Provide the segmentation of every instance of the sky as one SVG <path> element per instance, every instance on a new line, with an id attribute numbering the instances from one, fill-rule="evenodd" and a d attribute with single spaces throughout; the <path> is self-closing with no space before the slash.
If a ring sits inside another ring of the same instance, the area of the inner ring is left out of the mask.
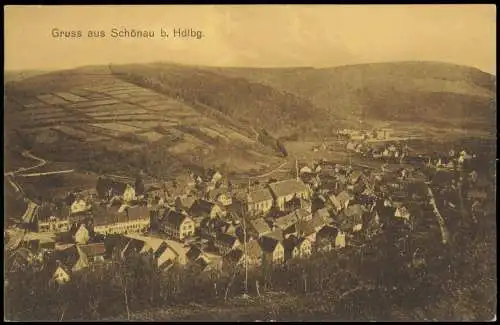
<path id="1" fill-rule="evenodd" d="M 301 66 L 326 67 L 360 63 L 421 60 L 426 61 L 440 61 L 475 67 L 489 73 L 496 74 L 496 9 L 494 5 L 235 5 L 89 6 L 4 6 L 5 70 L 42 70 L 65 69 L 87 65 L 134 63 L 169 61 L 185 64 L 215 66 L 280 67 Z M 123 38 L 112 38 L 110 32 L 112 28 L 122 29 L 153 30 L 156 37 L 151 39 Z M 172 38 L 173 28 L 201 30 L 205 36 L 200 39 Z M 66 31 L 82 31 L 82 38 L 59 38 L 51 36 L 54 28 Z M 87 38 L 87 30 L 104 30 L 107 35 L 103 38 Z M 169 38 L 159 37 L 162 28 L 171 34 Z"/>

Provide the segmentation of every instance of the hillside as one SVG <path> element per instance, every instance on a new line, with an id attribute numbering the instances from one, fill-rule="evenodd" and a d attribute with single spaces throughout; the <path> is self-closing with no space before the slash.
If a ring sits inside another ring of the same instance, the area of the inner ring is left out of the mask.
<path id="1" fill-rule="evenodd" d="M 331 123 L 339 120 L 328 112 L 312 104 L 308 99 L 298 96 L 292 91 L 287 91 L 268 86 L 259 81 L 253 82 L 248 80 L 246 76 L 238 77 L 233 77 L 201 67 L 187 66 L 159 63 L 149 64 L 113 66 L 111 69 L 118 77 L 142 87 L 153 89 L 161 93 L 175 98 L 179 98 L 193 106 L 206 105 L 245 126 L 249 125 L 256 128 L 265 128 L 277 136 L 285 136 L 295 133 L 313 134 L 315 129 L 320 130 L 322 135 L 331 128 Z"/>
<path id="2" fill-rule="evenodd" d="M 19 70 L 8 70 L 4 72 L 4 85 L 10 82 L 14 82 L 19 81 L 35 76 L 48 73 L 47 71 L 41 70 L 29 70 L 25 71 Z"/>
<path id="3" fill-rule="evenodd" d="M 225 172 L 254 173 L 280 164 L 280 153 L 273 148 L 264 146 L 256 140 L 256 135 L 251 128 L 245 128 L 229 117 L 221 114 L 207 106 L 186 104 L 182 99 L 176 99 L 122 80 L 111 73 L 108 67 L 84 67 L 78 69 L 55 72 L 39 75 L 6 85 L 6 102 L 5 115 L 8 122 L 4 135 L 9 143 L 8 151 L 27 149 L 49 161 L 61 161 L 73 163 L 75 168 L 103 173 L 134 173 L 143 168 L 151 176 L 167 178 L 174 176 L 188 168 L 200 168 L 218 166 Z M 11 162 L 14 169 L 23 163 Z"/>
<path id="4" fill-rule="evenodd" d="M 284 161 L 275 139 L 293 138 L 297 140 L 330 137 L 337 129 L 358 125 L 360 118 L 368 124 L 391 123 L 397 127 L 409 129 L 414 123 L 416 131 L 424 133 L 428 130 L 494 130 L 496 118 L 496 77 L 472 68 L 433 62 L 399 62 L 393 63 L 367 64 L 320 69 L 308 68 L 265 69 L 245 68 L 211 68 L 164 63 L 94 66 L 35 75 L 6 84 L 5 117 L 8 122 L 4 134 L 13 150 L 29 149 L 49 160 L 74 162 L 79 168 L 100 172 L 120 171 L 132 174 L 142 167 L 151 175 L 169 177 L 188 168 L 218 166 L 228 173 L 254 174 L 268 170 Z M 270 140 L 262 141 L 262 134 L 268 134 Z"/>
<path id="5" fill-rule="evenodd" d="M 316 106 L 346 119 L 356 120 L 362 118 L 367 121 L 415 121 L 424 122 L 432 126 L 453 126 L 479 128 L 484 126 L 491 127 L 496 119 L 496 77 L 473 68 L 444 63 L 430 62 L 398 62 L 392 63 L 364 64 L 318 69 L 311 68 L 287 69 L 211 68 L 207 70 L 234 78 L 245 78 L 250 81 L 265 84 L 280 90 L 289 92 L 308 100 Z"/>

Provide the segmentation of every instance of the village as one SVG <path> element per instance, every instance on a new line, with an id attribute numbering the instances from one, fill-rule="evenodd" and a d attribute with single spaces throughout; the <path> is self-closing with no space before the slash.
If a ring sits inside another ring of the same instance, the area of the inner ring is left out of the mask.
<path id="1" fill-rule="evenodd" d="M 28 207 L 17 226 L 6 231 L 8 251 L 14 251 L 8 272 L 18 272 L 29 265 L 50 268 L 48 281 L 63 284 L 70 281 L 73 273 L 91 271 L 98 267 L 106 267 L 117 254 L 125 259 L 131 253 L 149 255 L 164 273 L 175 264 L 202 274 L 211 274 L 234 268 L 255 269 L 262 265 L 282 265 L 320 253 L 362 245 L 391 225 L 406 233 L 430 228 L 428 224 L 422 224 L 424 210 L 432 211 L 435 225 L 439 225 L 443 244 L 450 238 L 439 209 L 461 215 L 460 209 L 470 209 L 473 221 L 477 223 L 484 211 L 489 192 L 475 170 L 470 170 L 468 163 L 475 160 L 477 155 L 461 150 L 453 150 L 441 156 L 411 157 L 405 145 L 388 143 L 376 149 L 349 139 L 345 149 L 372 161 L 384 160 L 379 169 L 355 167 L 322 160 L 309 164 L 296 162 L 290 178 L 259 183 L 253 182 L 247 186 L 237 186 L 215 169 L 209 169 L 203 174 L 188 172 L 172 181 L 146 187 L 140 175 L 133 183 L 108 176 L 99 177 L 95 188 L 69 194 L 66 199 L 55 202 L 41 202 L 28 198 Z M 425 263 L 425 256 L 419 256 L 417 248 L 413 253 L 414 264 Z M 428 170 L 433 170 L 433 181 L 428 178 Z"/>

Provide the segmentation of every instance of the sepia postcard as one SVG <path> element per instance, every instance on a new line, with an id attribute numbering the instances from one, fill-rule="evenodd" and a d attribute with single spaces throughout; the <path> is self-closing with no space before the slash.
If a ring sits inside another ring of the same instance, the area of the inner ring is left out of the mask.
<path id="1" fill-rule="evenodd" d="M 497 304 L 496 247 L 496 7 L 492 5 L 180 5 L 32 6 L 10 5 L 4 7 L 4 321 L 149 321 L 153 322 L 188 321 L 495 321 Z"/>

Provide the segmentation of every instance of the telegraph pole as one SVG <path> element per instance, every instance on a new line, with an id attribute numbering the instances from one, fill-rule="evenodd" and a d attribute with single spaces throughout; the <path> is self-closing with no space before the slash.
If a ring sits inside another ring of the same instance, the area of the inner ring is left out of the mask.
<path id="1" fill-rule="evenodd" d="M 246 226 L 245 216 L 242 212 L 243 225 L 244 237 L 244 255 L 245 275 L 245 281 L 244 283 L 245 287 L 245 291 L 243 295 L 243 298 L 248 298 L 248 278 L 247 253 L 247 245 Z"/>
<path id="2" fill-rule="evenodd" d="M 296 179 L 299 180 L 299 176 L 298 161 L 296 157 L 295 159 L 295 163 L 296 175 Z"/>

